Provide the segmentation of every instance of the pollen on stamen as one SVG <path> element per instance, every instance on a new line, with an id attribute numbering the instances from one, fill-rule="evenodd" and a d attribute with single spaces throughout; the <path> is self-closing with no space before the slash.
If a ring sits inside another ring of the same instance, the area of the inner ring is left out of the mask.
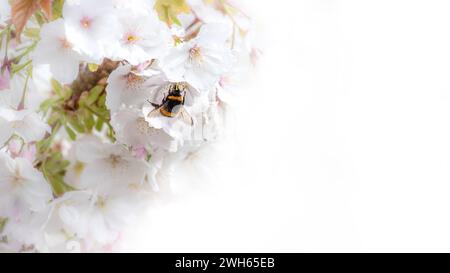
<path id="1" fill-rule="evenodd" d="M 139 38 L 136 35 L 132 34 L 127 34 L 125 37 L 125 39 L 126 43 L 131 44 L 137 42 Z"/>

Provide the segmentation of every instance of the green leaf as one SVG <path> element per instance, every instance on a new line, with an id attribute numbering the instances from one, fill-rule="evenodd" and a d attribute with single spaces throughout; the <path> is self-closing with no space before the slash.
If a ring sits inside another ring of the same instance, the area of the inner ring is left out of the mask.
<path id="1" fill-rule="evenodd" d="M 51 80 L 51 85 L 53 89 L 58 96 L 58 97 L 63 99 L 66 100 L 70 98 L 73 92 L 72 91 L 69 87 L 62 86 L 59 82 L 54 79 Z"/>
<path id="2" fill-rule="evenodd" d="M 160 19 L 165 22 L 169 25 L 172 25 L 173 23 L 182 25 L 181 24 L 176 16 L 180 14 L 181 13 L 188 13 L 190 12 L 190 8 L 188 4 L 187 4 L 185 0 L 157 0 L 155 3 L 154 8 L 158 14 Z"/>
<path id="3" fill-rule="evenodd" d="M 116 140 L 115 135 L 115 133 L 111 125 L 108 124 L 109 128 L 108 126 L 107 137 L 113 142 L 117 141 Z"/>
<path id="4" fill-rule="evenodd" d="M 84 133 L 85 131 L 85 129 L 83 125 L 80 121 L 76 115 L 67 114 L 66 118 L 69 123 L 76 131 L 80 133 Z"/>
<path id="5" fill-rule="evenodd" d="M 170 13 L 169 16 L 171 21 L 175 24 L 179 26 L 182 26 L 181 22 L 179 20 L 175 14 L 174 13 Z"/>
<path id="6" fill-rule="evenodd" d="M 90 106 L 91 105 L 96 102 L 100 95 L 103 91 L 103 86 L 101 86 L 97 85 L 89 91 L 89 95 L 87 97 L 85 101 L 86 105 Z"/>
<path id="7" fill-rule="evenodd" d="M 62 97 L 64 100 L 65 101 L 67 100 L 72 96 L 73 92 L 69 87 L 63 87 L 62 93 Z"/>
<path id="8" fill-rule="evenodd" d="M 98 106 L 104 108 L 102 107 L 106 108 L 106 93 L 103 93 L 99 98 L 97 102 Z"/>
<path id="9" fill-rule="evenodd" d="M 51 185 L 54 193 L 58 196 L 62 196 L 65 192 L 73 190 L 65 183 L 64 182 L 61 178 L 52 178 L 54 179 L 50 179 Z"/>
<path id="10" fill-rule="evenodd" d="M 55 20 L 61 17 L 62 17 L 62 13 L 64 2 L 64 0 L 53 0 L 53 19 Z"/>
<path id="11" fill-rule="evenodd" d="M 54 79 L 51 80 L 51 85 L 53 89 L 54 92 L 60 97 L 62 97 L 63 92 L 63 88 L 61 84 L 57 81 Z"/>
<path id="12" fill-rule="evenodd" d="M 92 106 L 86 106 L 86 110 L 87 109 L 92 113 L 99 117 L 103 118 L 105 121 L 110 120 L 110 113 L 108 109 L 98 107 L 94 105 L 90 105 Z"/>
<path id="13" fill-rule="evenodd" d="M 65 183 L 62 176 L 60 175 L 49 175 L 48 171 L 46 170 L 45 169 L 44 174 L 49 182 L 55 195 L 59 197 L 60 196 L 69 191 L 74 191 L 75 189 Z"/>
<path id="14" fill-rule="evenodd" d="M 30 65 L 33 62 L 30 60 L 24 63 L 20 64 L 13 64 L 11 70 L 12 73 L 14 74 L 19 72 L 23 69 Z"/>
<path id="15" fill-rule="evenodd" d="M 34 14 L 36 19 L 36 20 L 38 23 L 38 24 L 42 26 L 42 25 L 46 23 L 46 19 L 44 14 L 40 11 L 38 11 Z"/>
<path id="16" fill-rule="evenodd" d="M 97 120 L 95 127 L 95 128 L 97 131 L 101 131 L 105 122 L 105 120 L 100 117 L 98 117 Z"/>
<path id="17" fill-rule="evenodd" d="M 36 147 L 37 145 L 37 150 L 39 151 L 38 156 L 42 156 L 42 155 L 46 154 L 47 150 L 51 148 L 50 147 L 55 136 L 59 131 L 61 127 L 61 124 L 58 120 L 53 126 L 51 135 L 44 139 L 38 142 L 37 141 Z"/>
<path id="18" fill-rule="evenodd" d="M 77 137 L 76 133 L 67 125 L 63 126 L 65 127 L 65 129 L 69 136 L 72 141 L 75 141 Z"/>
<path id="19" fill-rule="evenodd" d="M 95 125 L 95 121 L 94 117 L 89 111 L 85 111 L 84 118 L 84 123 L 88 131 L 91 132 L 93 129 Z"/>
<path id="20" fill-rule="evenodd" d="M 48 112 L 52 107 L 55 103 L 56 102 L 55 98 L 52 98 L 52 97 L 42 102 L 40 106 L 40 111 L 44 113 L 44 114 Z"/>
<path id="21" fill-rule="evenodd" d="M 86 105 L 86 101 L 88 96 L 89 96 L 88 92 L 84 91 L 86 92 L 82 92 L 79 98 L 78 103 L 78 104 L 80 108 L 84 108 Z"/>
<path id="22" fill-rule="evenodd" d="M 51 186 L 54 194 L 58 197 L 62 195 L 66 192 L 76 190 L 74 188 L 64 182 L 64 178 L 66 170 L 70 163 L 68 160 L 65 160 L 62 154 L 58 149 L 48 151 L 47 155 L 41 162 L 39 169 L 40 169 Z"/>
<path id="23" fill-rule="evenodd" d="M 59 112 L 54 112 L 56 111 L 52 112 L 50 116 L 47 121 L 47 123 L 51 125 L 54 124 L 58 123 L 63 117 L 62 116 Z"/>

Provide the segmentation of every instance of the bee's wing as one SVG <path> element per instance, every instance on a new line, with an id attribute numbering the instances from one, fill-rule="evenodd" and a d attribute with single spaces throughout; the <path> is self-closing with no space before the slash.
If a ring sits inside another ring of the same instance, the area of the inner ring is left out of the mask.
<path id="1" fill-rule="evenodd" d="M 160 105 L 151 101 L 148 99 L 147 98 L 147 102 L 155 108 L 155 109 L 160 107 Z"/>
<path id="2" fill-rule="evenodd" d="M 194 122 L 192 116 L 188 113 L 184 107 L 181 107 L 178 117 L 179 117 L 179 119 L 188 125 L 193 126 Z"/>
<path id="3" fill-rule="evenodd" d="M 159 107 L 155 107 L 147 116 L 147 118 L 152 118 L 157 117 L 161 115 L 160 112 L 160 110 L 162 106 L 157 106 Z"/>

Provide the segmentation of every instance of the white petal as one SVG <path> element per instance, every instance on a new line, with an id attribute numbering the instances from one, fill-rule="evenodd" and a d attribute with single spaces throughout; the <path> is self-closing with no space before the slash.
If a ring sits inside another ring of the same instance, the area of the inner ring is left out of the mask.
<path id="1" fill-rule="evenodd" d="M 9 178 L 14 171 L 15 167 L 15 162 L 9 155 L 4 152 L 0 152 L 0 194 L 7 194 L 7 193 L 4 189 L 7 185 L 9 182 Z"/>
<path id="2" fill-rule="evenodd" d="M 68 58 L 63 58 L 64 62 L 53 62 L 49 65 L 51 65 L 51 71 L 54 76 L 54 78 L 58 81 L 63 84 L 69 84 L 73 82 L 77 77 L 79 72 L 79 60 L 76 58 L 66 57 Z"/>
<path id="3" fill-rule="evenodd" d="M 58 19 L 43 26 L 41 32 L 41 39 L 34 52 L 33 59 L 36 64 L 50 64 L 50 69 L 56 79 L 62 83 L 70 83 L 75 79 L 78 74 L 78 67 L 81 57 L 73 50 L 72 45 L 68 40 L 66 36 L 64 21 L 63 19 Z"/>
<path id="4" fill-rule="evenodd" d="M 0 147 L 2 147 L 5 145 L 6 141 L 10 139 L 14 132 L 9 122 L 8 122 L 4 119 L 1 116 L 0 118 L 0 129 L 1 127 L 0 134 Z"/>
<path id="5" fill-rule="evenodd" d="M 118 231 L 111 229 L 107 224 L 102 214 L 101 214 L 97 212 L 91 218 L 89 224 L 89 235 L 94 239 L 101 244 L 106 244 L 111 243 L 117 239 L 119 235 Z"/>
<path id="6" fill-rule="evenodd" d="M 106 89 L 107 94 L 106 103 L 107 107 L 112 111 L 116 111 L 123 105 L 141 107 L 145 103 L 149 96 L 150 90 L 150 85 L 154 85 L 153 78 L 150 82 L 146 77 L 140 76 L 132 72 L 131 72 L 131 65 L 122 65 L 112 72 L 108 79 L 108 85 Z"/>
<path id="7" fill-rule="evenodd" d="M 26 143 L 37 141 L 43 139 L 46 133 L 50 133 L 51 129 L 49 125 L 42 121 L 38 114 L 34 113 L 30 113 L 25 116 L 22 121 L 16 122 L 17 126 L 14 127 L 16 133 L 22 137 Z"/>
<path id="8" fill-rule="evenodd" d="M 87 135 L 77 140 L 75 144 L 75 156 L 80 162 L 89 163 L 95 162 L 97 160 L 105 157 L 106 153 L 105 152 L 105 145 L 97 136 Z"/>
<path id="9" fill-rule="evenodd" d="M 49 201 L 52 199 L 52 191 L 49 185 L 44 178 L 41 172 L 40 172 L 33 167 L 29 161 L 21 158 L 16 159 L 18 169 L 20 169 L 21 175 L 25 180 L 21 190 L 22 192 L 22 196 L 25 201 L 29 206 L 29 208 L 35 211 L 41 211 L 47 207 Z"/>

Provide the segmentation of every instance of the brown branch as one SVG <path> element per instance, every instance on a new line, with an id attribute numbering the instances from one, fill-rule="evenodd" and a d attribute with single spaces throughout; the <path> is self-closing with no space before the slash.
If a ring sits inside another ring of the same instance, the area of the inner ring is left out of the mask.
<path id="1" fill-rule="evenodd" d="M 119 66 L 119 62 L 108 60 L 110 59 L 105 59 L 95 72 L 90 71 L 86 63 L 80 64 L 79 74 L 77 78 L 71 83 L 70 87 L 72 90 L 72 95 L 70 99 L 66 102 L 64 108 L 67 110 L 75 111 L 78 107 L 78 101 L 82 93 L 87 92 L 93 88 L 98 85 L 106 87 L 107 81 L 108 76 Z"/>

